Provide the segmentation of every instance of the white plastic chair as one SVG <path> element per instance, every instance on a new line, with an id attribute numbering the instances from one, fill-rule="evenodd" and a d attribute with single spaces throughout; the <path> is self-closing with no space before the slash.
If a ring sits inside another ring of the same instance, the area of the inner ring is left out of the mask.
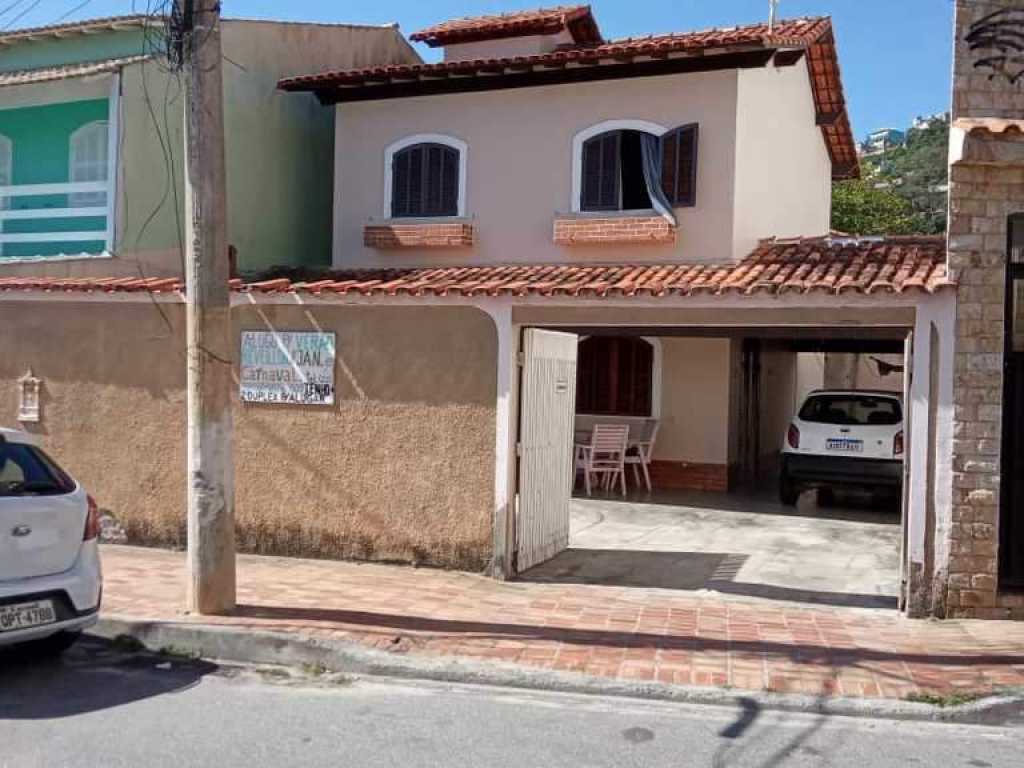
<path id="1" fill-rule="evenodd" d="M 620 424 L 596 424 L 592 432 L 589 445 L 578 445 L 576 452 L 576 471 L 583 470 L 586 493 L 589 497 L 592 493 L 592 479 L 595 475 L 601 478 L 601 486 L 610 490 L 617 480 L 621 485 L 622 495 L 626 497 L 625 465 L 629 431 L 629 426 Z"/>
<path id="2" fill-rule="evenodd" d="M 652 486 L 649 469 L 652 458 L 654 444 L 658 433 L 660 422 L 655 419 L 647 419 L 644 425 L 644 434 L 640 436 L 641 440 L 634 440 L 629 446 L 629 451 L 625 458 L 625 464 L 631 465 L 637 485 L 639 485 L 641 471 L 648 494 L 652 491 Z"/>

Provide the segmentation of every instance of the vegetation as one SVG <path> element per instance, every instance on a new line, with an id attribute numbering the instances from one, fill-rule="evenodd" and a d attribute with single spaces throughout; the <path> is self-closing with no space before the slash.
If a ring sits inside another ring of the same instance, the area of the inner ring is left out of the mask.
<path id="1" fill-rule="evenodd" d="M 905 146 L 889 150 L 882 154 L 862 158 L 862 180 L 837 182 L 833 195 L 833 229 L 853 234 L 940 234 L 946 231 L 948 188 L 947 159 L 950 121 L 946 118 L 932 121 L 924 127 L 909 129 Z"/>

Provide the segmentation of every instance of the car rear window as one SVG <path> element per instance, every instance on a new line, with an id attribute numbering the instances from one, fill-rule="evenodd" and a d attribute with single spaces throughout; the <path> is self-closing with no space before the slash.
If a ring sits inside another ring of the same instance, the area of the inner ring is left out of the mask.
<path id="1" fill-rule="evenodd" d="M 0 497 L 39 495 L 55 495 L 69 493 L 74 490 L 75 484 L 71 479 L 53 460 L 37 447 L 21 443 L 6 442 L 0 439 Z"/>
<path id="2" fill-rule="evenodd" d="M 832 394 L 811 396 L 805 403 L 798 416 L 804 422 L 840 425 L 865 426 L 891 426 L 902 422 L 902 409 L 899 401 L 894 398 L 859 394 Z"/>

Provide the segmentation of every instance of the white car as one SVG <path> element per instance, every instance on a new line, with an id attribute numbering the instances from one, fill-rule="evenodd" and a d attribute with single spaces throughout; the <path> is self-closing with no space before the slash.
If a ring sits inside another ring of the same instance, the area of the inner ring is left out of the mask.
<path id="1" fill-rule="evenodd" d="M 855 390 L 817 390 L 808 395 L 788 429 L 783 445 L 780 481 L 780 501 L 786 505 L 795 505 L 802 490 L 815 487 L 828 491 L 837 486 L 857 486 L 899 496 L 902 488 L 905 439 L 902 396 L 894 392 Z"/>
<path id="2" fill-rule="evenodd" d="M 24 432 L 0 428 L 0 647 L 27 642 L 45 652 L 59 653 L 71 645 L 83 630 L 96 622 L 101 601 L 102 579 L 98 545 L 100 530 L 99 512 L 93 499 L 39 447 L 34 437 Z"/>

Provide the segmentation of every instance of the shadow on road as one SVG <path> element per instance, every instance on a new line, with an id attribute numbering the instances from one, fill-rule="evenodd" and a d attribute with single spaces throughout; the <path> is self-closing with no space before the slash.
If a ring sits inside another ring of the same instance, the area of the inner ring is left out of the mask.
<path id="1" fill-rule="evenodd" d="M 87 636 L 60 658 L 42 657 L 26 648 L 0 649 L 0 720 L 26 720 L 60 718 L 103 710 L 188 689 L 217 669 L 216 665 L 200 660 L 165 656 L 123 648 L 119 644 Z"/>

